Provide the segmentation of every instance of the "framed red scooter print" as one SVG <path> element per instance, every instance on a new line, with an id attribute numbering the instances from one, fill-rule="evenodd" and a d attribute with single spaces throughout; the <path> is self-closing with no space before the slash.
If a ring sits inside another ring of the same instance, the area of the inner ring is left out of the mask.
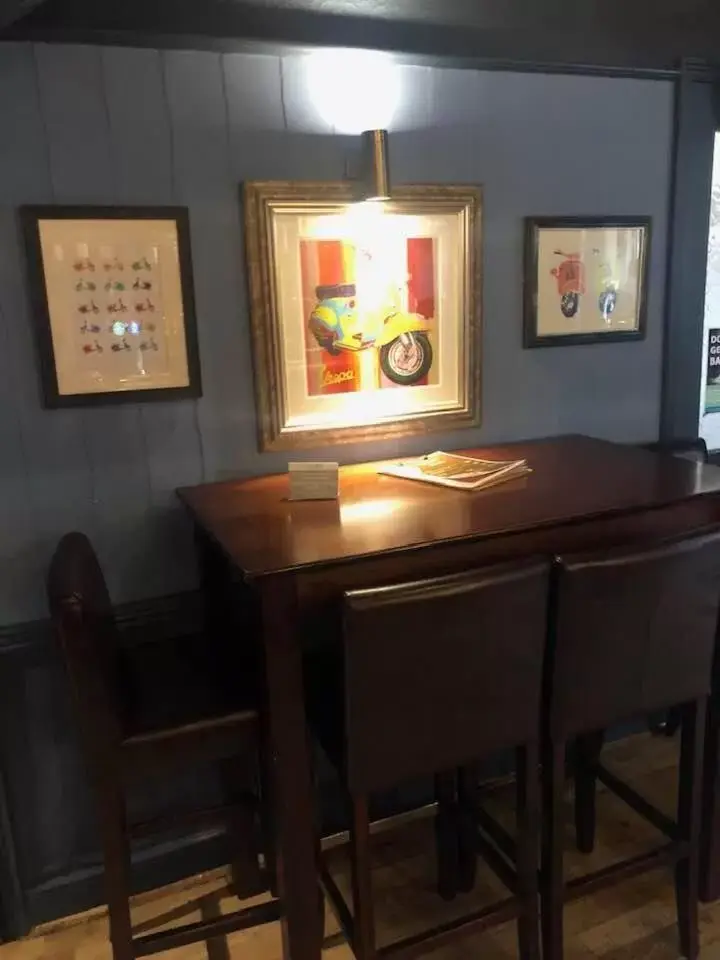
<path id="1" fill-rule="evenodd" d="M 546 217 L 525 219 L 524 347 L 554 346 L 643 339 L 645 335 L 647 308 L 647 281 L 651 224 L 650 217 Z"/>
<path id="2" fill-rule="evenodd" d="M 479 422 L 480 280 L 480 190 L 471 186 L 405 186 L 393 192 L 392 201 L 355 203 L 350 183 L 252 182 L 244 187 L 245 225 L 260 449 L 317 448 L 347 441 L 453 429 Z"/>

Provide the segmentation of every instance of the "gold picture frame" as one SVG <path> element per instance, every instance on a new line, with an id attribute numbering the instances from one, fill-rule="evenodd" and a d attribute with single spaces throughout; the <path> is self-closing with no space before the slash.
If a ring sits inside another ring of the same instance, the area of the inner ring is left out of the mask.
<path id="1" fill-rule="evenodd" d="M 254 373 L 260 450 L 309 448 L 473 426 L 480 423 L 481 188 L 461 185 L 415 185 L 399 187 L 387 203 L 354 203 L 353 186 L 345 182 L 246 182 L 243 192 Z"/>

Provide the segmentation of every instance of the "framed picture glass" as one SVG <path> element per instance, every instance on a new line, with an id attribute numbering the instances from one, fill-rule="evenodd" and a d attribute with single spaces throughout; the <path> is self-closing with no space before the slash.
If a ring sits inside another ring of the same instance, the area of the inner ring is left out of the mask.
<path id="1" fill-rule="evenodd" d="M 19 210 L 27 246 L 30 289 L 36 327 L 44 401 L 48 408 L 199 396 L 201 392 L 187 209 L 170 207 L 151 208 L 28 206 Z"/>
<path id="2" fill-rule="evenodd" d="M 479 422 L 479 335 L 480 192 L 478 188 L 454 186 L 401 187 L 389 202 L 354 204 L 350 184 L 254 182 L 245 185 L 244 196 L 256 392 L 261 449 L 314 447 L 346 441 L 459 427 Z"/>
<path id="3" fill-rule="evenodd" d="M 545 217 L 526 219 L 525 252 L 524 347 L 537 347 L 641 339 L 645 336 L 647 304 L 647 279 L 651 223 L 648 217 Z"/>

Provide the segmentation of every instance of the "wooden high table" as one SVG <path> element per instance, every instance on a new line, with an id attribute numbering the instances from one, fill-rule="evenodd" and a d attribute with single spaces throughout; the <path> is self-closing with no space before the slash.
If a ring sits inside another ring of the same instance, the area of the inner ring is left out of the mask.
<path id="1" fill-rule="evenodd" d="M 310 769 L 303 708 L 301 647 L 324 629 L 332 603 L 342 590 L 440 575 L 499 560 L 652 541 L 720 523 L 720 469 L 586 437 L 574 436 L 464 452 L 490 459 L 526 458 L 533 472 L 528 476 L 482 492 L 466 492 L 376 474 L 377 463 L 341 468 L 339 501 L 290 502 L 287 475 L 197 486 L 178 491 L 196 524 L 205 586 L 213 590 L 224 568 L 240 575 L 257 595 L 265 657 L 270 747 L 274 760 L 278 851 L 281 863 L 280 885 L 286 913 L 283 929 L 285 956 L 297 960 L 319 960 L 321 946 L 316 875 Z M 720 791 L 718 749 L 718 705 L 712 710 L 705 787 L 702 893 L 705 899 L 720 897 Z"/>

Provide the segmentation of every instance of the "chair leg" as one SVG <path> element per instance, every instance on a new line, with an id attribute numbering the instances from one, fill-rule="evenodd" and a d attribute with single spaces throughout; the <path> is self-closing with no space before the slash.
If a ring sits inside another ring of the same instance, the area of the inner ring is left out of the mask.
<path id="1" fill-rule="evenodd" d="M 437 886 L 438 894 L 445 900 L 452 900 L 459 890 L 458 861 L 459 840 L 456 807 L 455 778 L 453 771 L 435 774 L 435 796 L 437 803 L 437 812 L 435 818 L 435 835 Z"/>
<path id="2" fill-rule="evenodd" d="M 255 817 L 251 802 L 254 776 L 252 755 L 245 758 L 239 756 L 219 761 L 220 773 L 227 801 L 235 806 L 228 820 L 227 826 L 231 856 L 231 889 L 233 894 L 243 900 L 261 893 L 265 888 L 259 866 Z"/>
<path id="3" fill-rule="evenodd" d="M 321 829 L 317 826 L 316 833 L 315 855 L 316 859 L 318 881 L 317 885 L 318 889 L 318 924 L 320 941 L 318 946 L 321 954 L 325 943 L 326 907 L 325 892 L 320 878 L 323 864 L 322 842 Z"/>
<path id="4" fill-rule="evenodd" d="M 477 829 L 475 817 L 475 812 L 477 808 L 477 772 L 473 766 L 458 768 L 457 775 L 458 809 L 458 885 L 459 891 L 465 893 L 471 891 L 475 884 L 477 868 Z"/>
<path id="5" fill-rule="evenodd" d="M 698 901 L 699 897 L 699 839 L 701 808 L 702 757 L 706 715 L 706 703 L 704 699 L 687 705 L 682 709 L 681 734 L 681 748 L 678 795 L 678 830 L 680 838 L 689 845 L 688 856 L 678 861 L 675 868 L 675 887 L 681 955 L 688 960 L 696 960 L 699 953 Z"/>
<path id="6" fill-rule="evenodd" d="M 581 736 L 576 743 L 574 770 L 575 790 L 575 815 L 576 843 L 578 850 L 584 853 L 590 853 L 594 850 L 596 829 L 596 793 L 597 771 L 604 738 L 604 731 L 600 730 Z"/>
<path id="7" fill-rule="evenodd" d="M 541 918 L 543 953 L 543 960 L 563 960 L 563 917 L 564 895 L 563 862 L 563 794 L 565 767 L 565 744 L 548 742 L 544 749 L 542 774 L 543 794 L 543 833 L 541 879 Z"/>
<path id="8" fill-rule="evenodd" d="M 682 719 L 681 711 L 677 708 L 673 708 L 667 713 L 667 718 L 663 726 L 663 734 L 667 737 L 671 738 L 676 734 L 681 725 Z"/>
<path id="9" fill-rule="evenodd" d="M 538 747 L 536 742 L 531 742 L 516 750 L 517 819 L 517 877 L 520 912 L 518 921 L 519 960 L 539 960 L 540 952 L 538 921 L 538 856 L 539 802 Z"/>
<path id="10" fill-rule="evenodd" d="M 261 731 L 261 740 L 259 748 L 259 778 L 261 841 L 268 887 L 274 897 L 279 896 L 277 853 L 275 837 L 274 806 L 272 794 L 273 776 L 271 754 L 264 725 Z"/>
<path id="11" fill-rule="evenodd" d="M 353 951 L 357 960 L 373 960 L 376 954 L 375 943 L 370 847 L 368 802 L 366 796 L 352 797 L 352 820 L 350 834 L 352 869 L 352 885 L 354 940 Z"/>
<path id="12" fill-rule="evenodd" d="M 113 960 L 135 960 L 129 899 L 131 894 L 131 867 L 130 840 L 127 825 L 125 801 L 121 788 L 112 783 L 104 783 L 99 786 L 98 795 L 104 862 L 104 874 L 108 906 L 110 937 L 112 948 Z"/>

